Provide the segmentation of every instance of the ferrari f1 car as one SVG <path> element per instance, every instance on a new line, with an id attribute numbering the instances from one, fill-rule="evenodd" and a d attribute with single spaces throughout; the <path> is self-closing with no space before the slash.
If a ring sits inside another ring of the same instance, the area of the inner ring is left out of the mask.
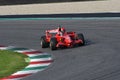
<path id="1" fill-rule="evenodd" d="M 51 30 L 46 30 L 46 34 L 45 35 L 41 37 L 40 42 L 41 47 L 43 48 L 47 48 L 48 47 L 52 50 L 56 50 L 58 48 L 72 47 L 77 46 L 81 46 L 85 44 L 85 42 L 84 37 L 82 33 L 78 33 L 77 35 L 77 33 L 72 31 L 70 32 L 66 32 L 65 28 L 61 27 L 59 27 L 59 28 Z"/>

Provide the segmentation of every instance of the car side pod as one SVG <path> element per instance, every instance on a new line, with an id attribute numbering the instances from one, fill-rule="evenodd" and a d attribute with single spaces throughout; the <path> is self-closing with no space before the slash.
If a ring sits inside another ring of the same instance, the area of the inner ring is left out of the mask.
<path id="1" fill-rule="evenodd" d="M 57 48 L 61 48 L 66 46 L 63 42 L 59 42 L 56 46 Z"/>

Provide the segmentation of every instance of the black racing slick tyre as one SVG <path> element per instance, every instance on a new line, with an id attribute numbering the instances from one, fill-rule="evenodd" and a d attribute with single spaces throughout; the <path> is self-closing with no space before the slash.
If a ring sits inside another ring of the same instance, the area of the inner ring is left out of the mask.
<path id="1" fill-rule="evenodd" d="M 46 40 L 46 36 L 42 36 L 40 40 L 40 44 L 42 48 L 46 48 L 49 47 L 48 41 L 47 43 Z"/>
<path id="2" fill-rule="evenodd" d="M 57 39 L 55 38 L 51 38 L 50 43 L 49 45 L 51 50 L 56 50 L 57 49 L 56 44 L 57 46 Z"/>
<path id="3" fill-rule="evenodd" d="M 82 33 L 78 33 L 80 34 L 77 34 L 78 39 L 81 39 L 82 41 L 83 42 L 79 44 L 82 46 L 85 45 L 85 41 L 84 37 Z"/>

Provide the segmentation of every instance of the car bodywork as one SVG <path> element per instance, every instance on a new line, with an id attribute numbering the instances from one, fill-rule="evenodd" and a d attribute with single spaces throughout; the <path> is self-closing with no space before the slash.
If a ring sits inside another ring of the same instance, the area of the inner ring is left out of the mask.
<path id="1" fill-rule="evenodd" d="M 55 29 L 51 30 L 46 30 L 45 36 L 42 36 L 41 39 L 41 44 L 42 48 L 50 47 L 52 51 L 53 50 L 56 50 L 58 48 L 73 47 L 77 45 L 78 46 L 84 45 L 85 44 L 84 37 L 82 33 L 76 34 L 76 32 L 70 31 L 71 32 L 66 32 L 63 34 L 62 35 L 60 34 L 58 29 Z"/>

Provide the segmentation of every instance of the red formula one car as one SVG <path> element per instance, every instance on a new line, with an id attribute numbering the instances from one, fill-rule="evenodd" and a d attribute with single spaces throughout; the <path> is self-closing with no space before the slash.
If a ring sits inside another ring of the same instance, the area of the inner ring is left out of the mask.
<path id="1" fill-rule="evenodd" d="M 84 37 L 82 33 L 76 34 L 77 33 L 70 31 L 72 32 L 66 32 L 65 28 L 61 27 L 58 28 L 53 30 L 46 30 L 46 32 L 45 36 L 42 36 L 40 42 L 41 47 L 44 48 L 50 47 L 51 50 L 56 50 L 58 48 L 73 47 L 77 45 L 77 46 L 81 46 L 85 44 L 85 42 Z"/>

